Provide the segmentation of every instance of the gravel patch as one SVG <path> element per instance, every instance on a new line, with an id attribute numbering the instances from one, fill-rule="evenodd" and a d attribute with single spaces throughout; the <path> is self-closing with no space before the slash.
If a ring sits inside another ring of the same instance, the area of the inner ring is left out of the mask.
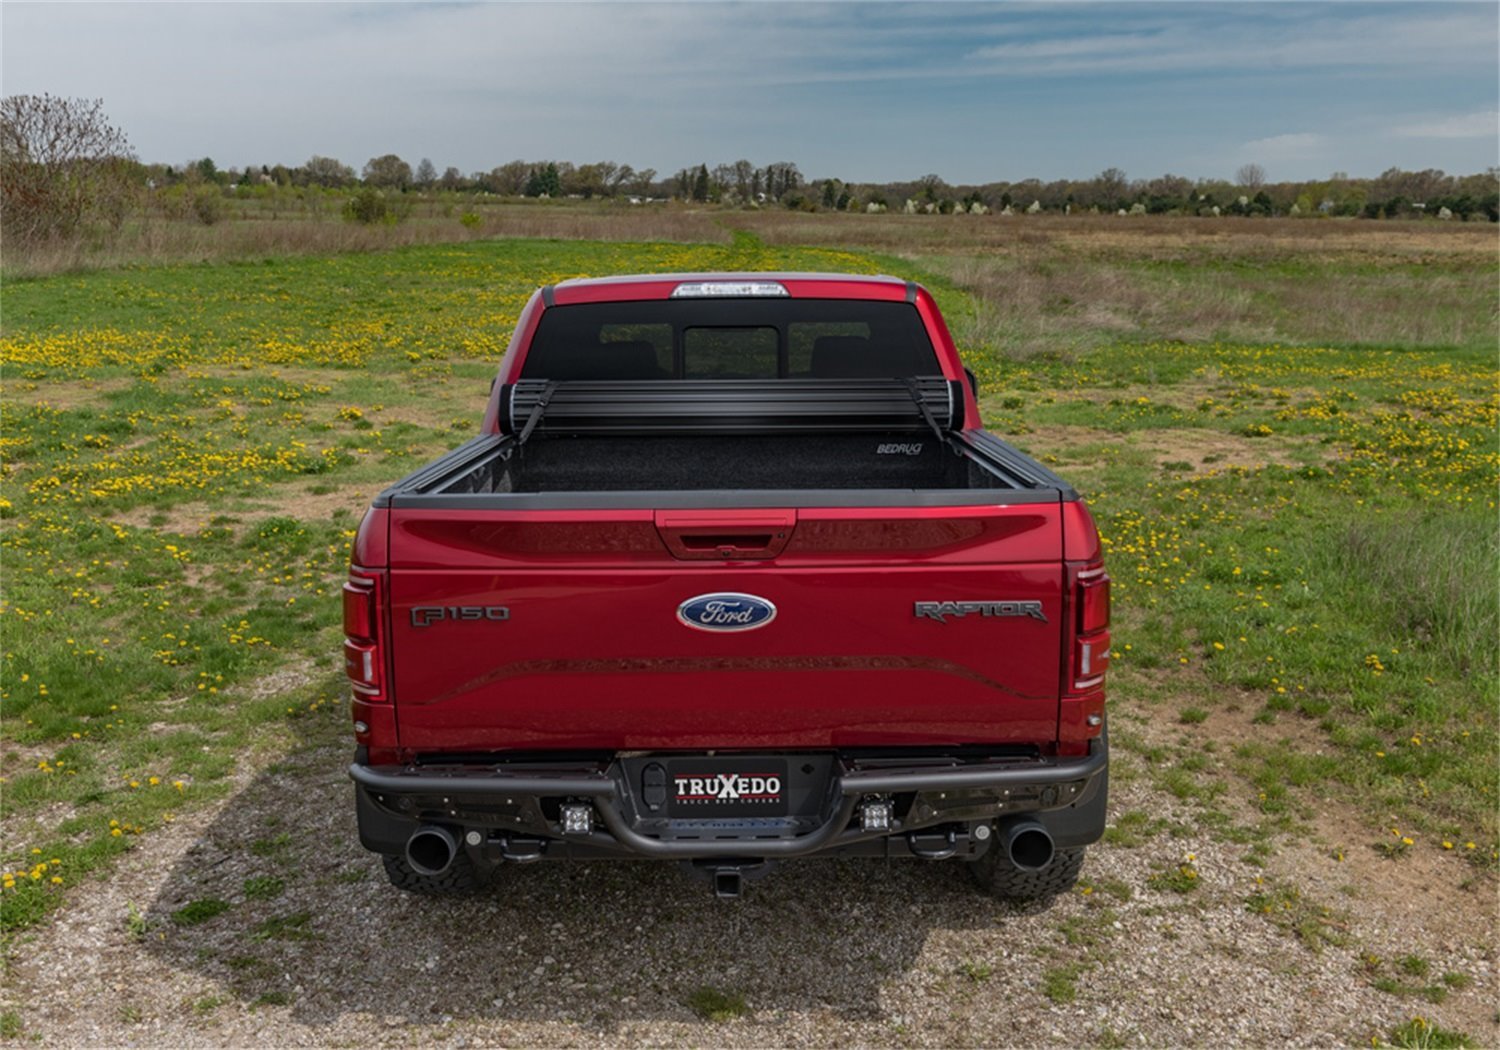
<path id="1" fill-rule="evenodd" d="M 1112 811 L 1143 810 L 1178 826 L 1133 848 L 1092 848 L 1079 890 L 1046 909 L 1014 907 L 976 895 L 959 864 L 808 860 L 783 864 L 736 902 L 721 902 L 674 866 L 649 863 L 541 864 L 504 870 L 488 894 L 473 900 L 431 901 L 398 894 L 356 839 L 345 748 L 328 745 L 267 767 L 218 809 L 183 819 L 143 840 L 108 881 L 80 887 L 54 921 L 17 944 L 5 983 L 4 1004 L 20 1016 L 23 1040 L 44 1046 L 435 1046 L 652 1044 L 793 1045 L 1364 1045 L 1415 1015 L 1467 1032 L 1481 1045 L 1500 1045 L 1493 1007 L 1497 997 L 1494 889 L 1458 890 L 1468 868 L 1451 857 L 1440 872 L 1448 888 L 1421 896 L 1360 895 L 1347 868 L 1314 847 L 1283 850 L 1265 870 L 1245 863 L 1246 849 L 1194 832 L 1193 812 L 1135 777 L 1116 786 Z M 1287 883 L 1335 912 L 1344 943 L 1314 947 L 1244 903 L 1250 894 Z M 1377 991 L 1364 970 L 1369 955 L 1427 957 L 1434 973 L 1462 973 L 1469 982 L 1440 1005 Z M 694 1011 L 704 988 L 744 999 L 744 1014 L 713 1022 Z M 212 897 L 231 906 L 196 925 L 173 920 L 182 907 Z M 1181 894 L 1151 881 L 1187 863 L 1197 872 L 1196 887 Z M 148 921 L 137 936 L 126 925 L 132 903 Z"/>

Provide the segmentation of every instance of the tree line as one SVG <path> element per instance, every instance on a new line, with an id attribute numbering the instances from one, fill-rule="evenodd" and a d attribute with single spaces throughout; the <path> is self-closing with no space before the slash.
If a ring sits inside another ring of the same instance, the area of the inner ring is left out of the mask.
<path id="1" fill-rule="evenodd" d="M 1373 178 L 1353 178 L 1339 171 L 1326 179 L 1271 182 L 1259 164 L 1244 164 L 1231 179 L 1193 179 L 1173 174 L 1133 179 L 1114 166 L 1086 179 L 997 181 L 980 184 L 951 184 L 937 174 L 886 182 L 862 182 L 827 176 L 808 178 L 789 160 L 758 165 L 746 159 L 683 168 L 671 175 L 610 160 L 579 164 L 561 160 L 512 160 L 487 170 L 467 173 L 422 157 L 415 167 L 394 152 L 369 158 L 359 171 L 337 159 L 316 154 L 300 165 L 253 163 L 223 168 L 208 156 L 181 164 L 143 163 L 135 156 L 124 133 L 110 123 L 100 100 L 20 95 L 0 98 L 0 233 L 20 244 L 74 236 L 84 230 L 117 228 L 144 197 L 171 211 L 212 225 L 222 214 L 225 197 L 318 189 L 347 195 L 341 210 L 349 218 L 365 222 L 398 219 L 408 212 L 410 196 L 439 194 L 687 202 L 725 207 L 781 207 L 809 211 L 953 214 L 1080 213 L 1270 216 L 1329 216 L 1386 219 L 1422 217 L 1500 220 L 1500 167 L 1465 176 L 1436 170 L 1408 171 L 1393 167 Z"/>
<path id="2" fill-rule="evenodd" d="M 1232 179 L 1194 179 L 1172 174 L 1134 180 L 1115 167 L 1087 179 L 997 181 L 983 184 L 951 184 L 936 174 L 888 182 L 855 182 L 833 177 L 808 179 L 792 161 L 758 166 L 747 160 L 685 168 L 660 179 L 656 170 L 608 161 L 579 164 L 557 160 L 514 160 L 487 171 L 464 174 L 450 165 L 440 176 L 431 160 L 423 158 L 415 169 L 395 153 L 371 158 L 359 172 L 336 160 L 316 155 L 300 166 L 252 165 L 219 172 L 209 160 L 183 166 L 149 165 L 144 168 L 153 185 L 172 185 L 208 170 L 221 187 L 265 185 L 289 187 L 368 188 L 404 193 L 452 192 L 538 198 L 672 200 L 737 207 L 775 205 L 808 211 L 903 211 L 927 213 L 1079 212 L 1153 214 L 1398 218 L 1447 213 L 1454 218 L 1500 220 L 1500 167 L 1462 177 L 1434 169 L 1411 171 L 1393 167 L 1373 178 L 1356 178 L 1338 171 L 1323 179 L 1270 183 L 1259 165 L 1243 165 Z"/>

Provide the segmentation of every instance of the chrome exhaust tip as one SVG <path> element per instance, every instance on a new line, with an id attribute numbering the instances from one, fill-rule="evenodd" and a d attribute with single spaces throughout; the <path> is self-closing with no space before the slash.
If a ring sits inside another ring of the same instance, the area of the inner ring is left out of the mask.
<path id="1" fill-rule="evenodd" d="M 407 841 L 405 852 L 406 860 L 415 873 L 425 876 L 440 876 L 450 868 L 457 853 L 458 845 L 453 835 L 445 828 L 433 825 L 424 825 L 416 830 Z"/>

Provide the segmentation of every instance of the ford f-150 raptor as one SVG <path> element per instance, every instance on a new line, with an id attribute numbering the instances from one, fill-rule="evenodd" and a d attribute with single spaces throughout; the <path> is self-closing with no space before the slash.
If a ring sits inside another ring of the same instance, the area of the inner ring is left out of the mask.
<path id="1" fill-rule="evenodd" d="M 928 291 L 896 278 L 792 273 L 659 275 L 569 281 L 540 289 L 525 306 L 492 388 L 479 436 L 380 493 L 359 527 L 343 604 L 356 750 L 352 767 L 360 837 L 403 890 L 440 894 L 475 890 L 503 864 L 565 859 L 670 858 L 703 875 L 724 898 L 779 859 L 816 855 L 963 859 L 981 887 L 1002 898 L 1046 898 L 1070 888 L 1104 826 L 1107 768 L 1104 680 L 1110 652 L 1109 584 L 1094 523 L 1075 491 L 1044 467 L 980 427 L 975 386 Z"/>

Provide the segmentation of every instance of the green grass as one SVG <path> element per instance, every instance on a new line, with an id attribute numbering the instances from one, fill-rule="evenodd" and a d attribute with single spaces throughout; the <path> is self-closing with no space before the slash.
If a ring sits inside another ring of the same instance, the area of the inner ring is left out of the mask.
<path id="1" fill-rule="evenodd" d="M 702 1019 L 715 1023 L 729 1021 L 748 1015 L 749 1009 L 742 994 L 735 992 L 727 992 L 708 986 L 702 986 L 692 992 L 687 1001 L 689 1008 Z"/>
<path id="2" fill-rule="evenodd" d="M 1079 977 L 1090 968 L 1088 964 L 1076 962 L 1049 968 L 1043 972 L 1042 991 L 1045 996 L 1054 1003 L 1065 1004 L 1075 1001 L 1078 994 L 1077 982 Z"/>
<path id="3" fill-rule="evenodd" d="M 1268 886 L 1248 896 L 1245 901 L 1246 911 L 1264 916 L 1276 926 L 1294 935 L 1312 951 L 1320 951 L 1324 945 L 1342 945 L 1348 943 L 1347 920 L 1344 915 L 1308 899 L 1294 886 Z"/>
<path id="4" fill-rule="evenodd" d="M 9 282 L 3 288 L 0 549 L 7 577 L 0 617 L 0 732 L 7 746 L 0 932 L 35 924 L 79 881 L 107 874 L 120 854 L 181 813 L 224 797 L 237 761 L 262 759 L 346 718 L 338 675 L 315 670 L 281 691 L 257 685 L 296 666 L 324 667 L 339 643 L 339 584 L 358 517 L 377 489 L 475 433 L 494 368 L 525 298 L 539 283 L 619 271 L 782 268 L 901 272 L 932 286 L 982 381 L 988 422 L 1064 474 L 1087 496 L 1105 537 L 1117 601 L 1112 702 L 1212 739 L 1221 708 L 1244 705 L 1267 734 L 1233 741 L 1232 765 L 1250 782 L 1268 819 L 1281 819 L 1330 791 L 1365 809 L 1374 835 L 1392 813 L 1422 847 L 1442 838 L 1480 868 L 1496 864 L 1497 600 L 1495 331 L 1491 300 L 1448 294 L 1490 280 L 1491 263 L 1445 263 L 1436 269 L 1314 256 L 1272 262 L 1276 281 L 1357 287 L 1434 283 L 1432 323 L 1404 327 L 1390 310 L 1373 310 L 1359 339 L 1319 341 L 1315 305 L 1299 298 L 1275 309 L 1290 341 L 1252 340 L 1240 314 L 1221 340 L 1139 339 L 1094 324 L 1078 301 L 1038 312 L 1051 342 L 1039 352 L 1006 337 L 1004 288 L 932 257 L 924 274 L 898 257 L 764 244 L 740 230 L 727 246 L 495 240 L 366 254 L 127 269 Z M 1135 276 L 1157 274 L 1167 302 L 1205 298 L 1255 271 L 1221 267 L 1199 281 L 1194 268 L 1143 258 Z M 1173 794 L 1211 814 L 1227 786 L 1187 762 L 1201 742 L 1149 768 Z M 1108 835 L 1123 846 L 1171 829 L 1125 814 Z M 1082 262 L 1057 253 L 1047 281 L 1087 287 Z M 274 858 L 277 835 L 250 847 Z"/>
<path id="5" fill-rule="evenodd" d="M 1196 891 L 1201 885 L 1198 870 L 1190 863 L 1184 863 L 1173 867 L 1156 870 L 1147 880 L 1147 885 L 1153 889 L 1181 894 L 1187 894 Z"/>
<path id="6" fill-rule="evenodd" d="M 309 927 L 313 916 L 308 912 L 298 912 L 265 920 L 256 926 L 252 932 L 252 937 L 257 940 L 277 940 L 300 941 L 317 939 L 318 934 Z"/>
<path id="7" fill-rule="evenodd" d="M 1394 1028 L 1389 1035 L 1390 1045 L 1405 1050 L 1460 1050 L 1478 1045 L 1467 1035 L 1457 1031 L 1444 1029 L 1418 1016 Z"/>
<path id="8" fill-rule="evenodd" d="M 1428 840 L 1476 841 L 1469 857 L 1485 865 L 1495 860 L 1496 652 L 1500 605 L 1493 579 L 1500 548 L 1495 519 L 1497 372 L 1493 360 L 1468 347 L 1406 347 L 1377 350 L 1279 345 L 1132 343 L 1102 346 L 1075 358 L 995 359 L 986 416 L 1005 420 L 1015 443 L 1053 465 L 1087 496 L 1105 539 L 1116 599 L 1114 700 L 1149 712 L 1164 702 L 1182 723 L 1212 730 L 1219 705 L 1249 706 L 1285 738 L 1237 740 L 1237 766 L 1265 793 L 1261 808 L 1274 814 L 1327 788 L 1371 812 L 1393 813 Z M 1162 785 L 1182 798 L 1208 788 L 1179 773 L 1166 773 Z"/>
<path id="9" fill-rule="evenodd" d="M 204 898 L 195 900 L 173 912 L 171 917 L 173 922 L 181 926 L 192 926 L 204 923 L 231 909 L 230 902 L 215 898 Z"/>
<path id="10" fill-rule="evenodd" d="M 282 878 L 271 876 L 259 876 L 246 879 L 243 885 L 243 892 L 247 899 L 258 900 L 267 900 L 276 898 L 283 894 L 285 889 L 285 883 Z"/>

